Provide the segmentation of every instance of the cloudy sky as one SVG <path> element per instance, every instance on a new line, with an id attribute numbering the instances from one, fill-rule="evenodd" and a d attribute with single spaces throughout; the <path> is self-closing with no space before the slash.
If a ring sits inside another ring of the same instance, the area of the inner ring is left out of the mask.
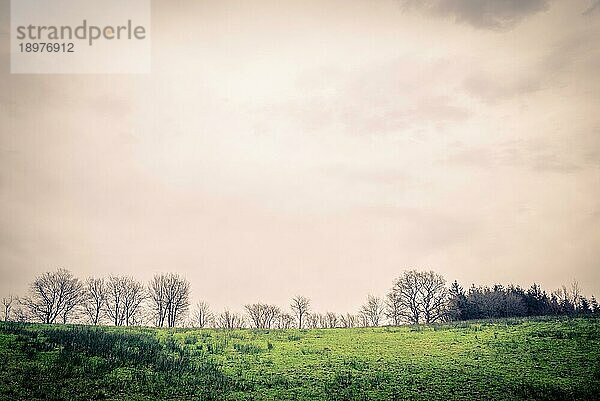
<path id="1" fill-rule="evenodd" d="M 592 1 L 494 0 L 456 0 L 168 1 L 153 1 L 151 75 L 9 75 L 9 1 L 0 0 L 0 294 L 23 294 L 34 274 L 64 266 L 79 275 L 130 274 L 146 282 L 155 272 L 174 271 L 185 275 L 192 283 L 194 300 L 205 299 L 217 310 L 259 300 L 287 305 L 290 297 L 299 293 L 310 297 L 316 310 L 351 311 L 357 309 L 368 293 L 382 296 L 403 268 L 432 269 L 464 285 L 512 282 L 527 286 L 536 281 L 551 290 L 576 278 L 586 294 L 600 293 L 600 3 Z"/>

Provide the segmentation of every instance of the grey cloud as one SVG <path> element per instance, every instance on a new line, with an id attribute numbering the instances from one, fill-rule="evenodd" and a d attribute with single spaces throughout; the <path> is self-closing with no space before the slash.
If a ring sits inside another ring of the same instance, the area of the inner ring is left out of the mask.
<path id="1" fill-rule="evenodd" d="M 541 88 L 540 78 L 531 76 L 519 77 L 500 77 L 482 73 L 476 73 L 468 77 L 464 82 L 464 87 L 467 92 L 473 96 L 477 97 L 488 103 L 494 103 L 501 100 L 534 92 Z"/>
<path id="2" fill-rule="evenodd" d="M 573 66 L 578 63 L 588 64 L 592 68 L 600 64 L 600 52 L 596 43 L 596 39 L 600 33 L 600 29 L 596 26 L 590 26 L 557 42 L 542 61 L 540 67 L 544 72 L 552 73 L 569 72 Z M 594 79 L 597 79 L 598 72 L 594 69 Z"/>
<path id="3" fill-rule="evenodd" d="M 457 146 L 441 160 L 439 164 L 470 167 L 476 166 L 480 168 L 509 167 L 518 167 L 542 173 L 549 173 L 570 174 L 593 165 L 583 153 L 582 149 L 574 149 L 569 155 L 559 151 L 556 143 L 541 140 L 509 141 L 496 144 L 493 148 L 489 146 L 483 147 L 468 147 L 461 144 Z"/>
<path id="4" fill-rule="evenodd" d="M 583 15 L 587 16 L 600 13 L 600 0 L 598 0 L 591 4 L 589 8 L 585 10 L 582 14 Z"/>
<path id="5" fill-rule="evenodd" d="M 511 29 L 527 17 L 548 9 L 548 2 L 545 0 L 425 0 L 421 1 L 417 0 L 402 0 L 401 3 L 405 9 L 414 9 L 434 15 L 453 17 L 457 23 L 465 23 L 479 29 L 488 29 L 501 31 Z"/>
<path id="6" fill-rule="evenodd" d="M 493 72 L 481 70 L 471 73 L 463 82 L 463 88 L 470 95 L 478 98 L 488 103 L 492 103 L 548 89 L 554 89 L 571 85 L 577 85 L 579 80 L 583 78 L 590 83 L 584 88 L 592 97 L 596 91 L 600 68 L 600 52 L 595 40 L 600 33 L 600 24 L 583 24 L 583 28 L 578 28 L 575 32 L 554 41 L 545 55 L 534 61 L 526 68 L 520 68 L 509 73 L 505 72 Z"/>
<path id="7" fill-rule="evenodd" d="M 600 151 L 600 143 L 598 135 L 598 127 L 591 130 L 587 129 L 580 131 L 572 131 L 568 137 L 552 140 L 543 138 L 533 139 L 526 142 L 515 142 L 507 146 L 507 148 L 512 148 L 514 154 L 518 154 L 519 157 L 514 159 L 516 163 L 520 162 L 526 164 L 536 171 L 542 172 L 565 173 L 573 173 L 583 169 L 592 168 L 597 168 L 599 161 L 592 156 Z"/>
<path id="8" fill-rule="evenodd" d="M 531 170 L 539 172 L 566 173 L 571 173 L 584 167 L 569 160 L 569 155 L 560 154 L 551 144 L 539 141 L 512 141 L 499 145 L 496 161 L 500 164 L 507 166 L 522 166 Z"/>

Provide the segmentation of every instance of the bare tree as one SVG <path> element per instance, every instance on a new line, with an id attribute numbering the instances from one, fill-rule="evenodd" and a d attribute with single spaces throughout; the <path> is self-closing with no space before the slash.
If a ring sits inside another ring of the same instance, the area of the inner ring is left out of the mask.
<path id="1" fill-rule="evenodd" d="M 421 308 L 426 324 L 437 322 L 445 319 L 448 315 L 448 306 L 449 296 L 448 291 L 445 285 L 445 279 L 440 275 L 432 271 L 422 272 L 419 275 L 419 291 Z"/>
<path id="2" fill-rule="evenodd" d="M 13 305 L 14 302 L 19 300 L 13 295 L 11 293 L 9 296 L 5 297 L 2 299 L 3 311 L 4 314 L 3 319 L 5 322 L 11 320 L 11 312 Z"/>
<path id="3" fill-rule="evenodd" d="M 578 281 L 574 280 L 571 284 L 570 286 L 570 290 L 571 298 L 574 302 L 581 297 L 581 289 L 579 284 Z"/>
<path id="4" fill-rule="evenodd" d="M 84 309 L 90 323 L 97 326 L 101 321 L 106 301 L 106 284 L 104 278 L 99 278 L 89 277 L 86 281 L 83 287 L 83 303 Z"/>
<path id="5" fill-rule="evenodd" d="M 79 316 L 80 309 L 78 308 L 81 304 L 82 300 L 82 295 L 77 297 L 71 298 L 67 301 L 66 306 L 61 315 L 61 320 L 63 324 L 67 324 L 68 320 L 77 319 Z"/>
<path id="6" fill-rule="evenodd" d="M 315 313 L 310 313 L 306 315 L 305 319 L 307 328 L 312 329 L 318 328 L 319 326 L 319 315 Z"/>
<path id="7" fill-rule="evenodd" d="M 590 309 L 592 313 L 597 314 L 599 311 L 600 313 L 600 306 L 599 308 L 598 302 L 595 296 L 593 295 L 592 294 L 590 301 Z"/>
<path id="8" fill-rule="evenodd" d="M 328 322 L 326 314 L 318 314 L 319 329 L 320 328 L 327 328 L 328 326 Z"/>
<path id="9" fill-rule="evenodd" d="M 280 310 L 278 306 L 264 304 L 260 303 L 249 304 L 245 305 L 245 308 L 252 324 L 255 328 L 266 329 L 270 329 L 280 314 Z"/>
<path id="10" fill-rule="evenodd" d="M 396 279 L 392 288 L 386 299 L 386 315 L 394 325 L 399 325 L 402 321 L 406 321 L 412 324 L 417 324 L 422 321 L 426 323 L 431 323 L 443 320 L 448 317 L 449 303 L 449 294 L 445 284 L 445 279 L 440 275 L 432 271 L 422 272 L 414 270 L 406 271 L 397 279 Z"/>
<path id="11" fill-rule="evenodd" d="M 581 309 L 581 300 L 582 298 L 581 289 L 579 285 L 578 281 L 574 280 L 571 284 L 569 288 L 568 293 L 569 299 L 573 306 L 576 311 Z"/>
<path id="12" fill-rule="evenodd" d="M 368 295 L 367 301 L 361 308 L 360 313 L 367 318 L 368 324 L 370 326 L 379 326 L 381 318 L 383 314 L 384 310 L 384 304 L 381 298 L 370 295 Z"/>
<path id="13" fill-rule="evenodd" d="M 581 299 L 582 299 L 580 287 L 578 281 L 573 281 L 568 288 L 565 284 L 551 294 L 556 298 L 558 305 L 559 309 L 559 313 L 566 313 L 568 314 L 576 312 L 582 308 Z"/>
<path id="14" fill-rule="evenodd" d="M 410 323 L 415 324 L 419 323 L 421 313 L 420 296 L 420 272 L 414 270 L 406 271 L 394 282 L 391 292 L 387 295 L 388 316 L 392 316 L 392 319 L 396 325 L 402 320 L 406 320 Z"/>
<path id="15" fill-rule="evenodd" d="M 106 285 L 106 312 L 112 323 L 116 326 L 122 325 L 124 321 L 124 298 L 125 286 L 123 282 L 125 278 L 116 276 L 109 276 Z"/>
<path id="16" fill-rule="evenodd" d="M 364 314 L 359 312 L 357 316 L 358 324 L 359 327 L 368 327 L 370 326 L 370 322 L 367 315 Z"/>
<path id="17" fill-rule="evenodd" d="M 31 316 L 29 312 L 29 309 L 26 304 L 23 304 L 23 300 L 18 298 L 18 302 L 15 309 L 14 310 L 11 315 L 12 316 L 11 320 L 22 323 L 27 322 L 31 320 Z"/>
<path id="18" fill-rule="evenodd" d="M 404 317 L 405 319 L 403 300 L 400 292 L 397 286 L 397 282 L 396 282 L 393 289 L 387 294 L 385 304 L 385 315 L 389 320 L 393 326 L 398 326 L 402 324 Z"/>
<path id="19" fill-rule="evenodd" d="M 226 329 L 230 329 L 243 328 L 245 324 L 244 320 L 242 316 L 236 313 L 231 312 L 227 309 L 219 315 L 217 322 L 219 328 Z"/>
<path id="20" fill-rule="evenodd" d="M 356 327 L 357 323 L 357 319 L 356 316 L 349 313 L 344 314 L 346 315 L 340 315 L 339 319 L 342 327 L 347 328 L 351 328 Z"/>
<path id="21" fill-rule="evenodd" d="M 575 308 L 571 300 L 570 294 L 565 285 L 550 294 L 555 298 L 559 308 L 560 313 L 573 313 Z"/>
<path id="22" fill-rule="evenodd" d="M 291 315 L 287 313 L 282 313 L 277 320 L 277 327 L 280 329 L 288 329 L 292 327 L 294 323 L 294 317 Z"/>
<path id="23" fill-rule="evenodd" d="M 41 275 L 36 277 L 30 286 L 30 295 L 24 298 L 22 303 L 27 307 L 33 317 L 44 323 L 48 324 L 55 323 L 60 316 L 65 324 L 67 320 L 81 300 L 82 292 L 82 285 L 78 279 L 73 276 L 71 272 L 65 269 L 59 269 L 54 272 L 46 272 Z"/>
<path id="24" fill-rule="evenodd" d="M 146 294 L 143 285 L 131 277 L 110 276 L 106 283 L 106 311 L 111 320 L 116 326 L 128 325 L 134 325 L 140 323 L 140 314 L 143 302 L 146 298 Z"/>
<path id="25" fill-rule="evenodd" d="M 326 316 L 327 326 L 329 328 L 336 328 L 338 325 L 338 317 L 336 313 L 331 312 L 327 312 L 325 316 Z"/>
<path id="26" fill-rule="evenodd" d="M 167 313 L 166 298 L 167 289 L 166 276 L 163 274 L 158 274 L 153 277 L 148 286 L 148 294 L 155 320 L 154 324 L 158 327 L 163 327 L 166 320 Z"/>
<path id="27" fill-rule="evenodd" d="M 143 285 L 132 278 L 126 278 L 125 281 L 124 304 L 125 318 L 124 322 L 126 326 L 140 324 L 140 313 L 142 308 L 142 304 L 146 298 L 146 293 Z"/>
<path id="28" fill-rule="evenodd" d="M 177 274 L 170 273 L 155 275 L 148 286 L 149 297 L 152 303 L 153 310 L 155 315 L 155 324 L 161 328 L 166 323 L 168 327 L 174 327 L 185 315 L 189 308 L 189 301 L 190 285 L 188 281 Z"/>
<path id="29" fill-rule="evenodd" d="M 298 328 L 302 328 L 303 326 L 305 316 L 309 313 L 310 309 L 310 300 L 303 296 L 298 295 L 292 299 L 291 308 L 294 313 L 298 323 Z"/>
<path id="30" fill-rule="evenodd" d="M 187 312 L 189 308 L 189 303 L 190 285 L 188 281 L 176 274 L 170 274 L 168 282 L 169 282 L 168 301 L 167 308 L 168 312 L 167 314 L 169 327 L 174 327 L 177 323 Z"/>
<path id="31" fill-rule="evenodd" d="M 213 315 L 208 304 L 203 301 L 199 301 L 196 305 L 193 315 L 193 322 L 192 322 L 195 327 L 202 328 L 209 327 L 214 319 Z"/>

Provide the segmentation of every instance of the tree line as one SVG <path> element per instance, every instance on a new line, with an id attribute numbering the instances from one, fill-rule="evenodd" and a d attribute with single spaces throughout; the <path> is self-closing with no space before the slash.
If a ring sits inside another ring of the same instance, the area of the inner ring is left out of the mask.
<path id="1" fill-rule="evenodd" d="M 340 314 L 332 312 L 319 313 L 312 310 L 310 299 L 300 295 L 293 297 L 287 310 L 276 305 L 259 302 L 244 305 L 242 314 L 226 309 L 215 314 L 207 302 L 201 301 L 192 307 L 190 303 L 191 286 L 188 280 L 176 273 L 158 273 L 146 284 L 128 276 L 89 277 L 82 281 L 64 268 L 38 275 L 30 284 L 28 294 L 22 297 L 10 295 L 2 299 L 4 321 L 40 322 L 48 324 L 61 323 L 81 323 L 118 326 L 151 325 L 158 327 L 211 327 L 227 329 L 250 327 L 263 329 L 376 327 L 384 325 L 427 324 L 458 320 L 553 315 L 598 314 L 600 310 L 594 295 L 588 299 L 583 295 L 577 282 L 547 294 L 537 283 L 526 290 L 518 286 L 497 284 L 491 287 L 473 285 L 466 290 L 455 281 L 448 286 L 444 277 L 432 271 L 406 270 L 394 281 L 390 290 L 384 297 L 369 295 L 358 312 Z"/>

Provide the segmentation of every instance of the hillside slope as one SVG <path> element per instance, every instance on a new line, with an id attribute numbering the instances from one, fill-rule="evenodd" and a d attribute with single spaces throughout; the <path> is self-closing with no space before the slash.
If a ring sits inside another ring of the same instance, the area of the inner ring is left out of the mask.
<path id="1" fill-rule="evenodd" d="M 212 330 L 58 326 L 0 323 L 0 400 L 212 400 L 508 400 L 590 400 L 600 398 L 600 322 L 597 318 L 575 319 L 560 318 L 457 323 L 433 326 L 312 330 Z"/>

